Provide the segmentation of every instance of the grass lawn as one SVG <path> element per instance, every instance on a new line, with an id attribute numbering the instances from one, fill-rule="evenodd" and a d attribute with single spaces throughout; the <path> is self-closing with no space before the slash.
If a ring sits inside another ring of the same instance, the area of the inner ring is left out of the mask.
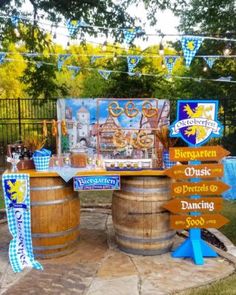
<path id="1" fill-rule="evenodd" d="M 223 206 L 222 215 L 229 219 L 231 221 L 219 230 L 224 234 L 236 245 L 236 201 L 224 201 Z"/>
<path id="2" fill-rule="evenodd" d="M 233 275 L 225 279 L 219 281 L 207 287 L 202 287 L 196 290 L 185 292 L 184 295 L 235 295 L 236 293 L 236 274 L 233 274 Z"/>

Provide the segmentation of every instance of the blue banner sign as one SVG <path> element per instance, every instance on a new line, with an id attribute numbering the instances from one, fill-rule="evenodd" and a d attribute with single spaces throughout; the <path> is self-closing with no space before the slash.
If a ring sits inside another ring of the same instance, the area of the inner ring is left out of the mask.
<path id="1" fill-rule="evenodd" d="M 12 268 L 14 272 L 20 272 L 26 267 L 32 267 L 36 269 L 43 270 L 41 264 L 34 259 L 32 244 L 31 233 L 31 225 L 30 202 L 30 195 L 29 174 L 3 174 L 2 178 L 2 182 L 5 201 L 8 224 L 9 230 L 13 237 L 14 238 L 10 241 L 9 252 L 9 257 Z"/>
<path id="2" fill-rule="evenodd" d="M 78 191 L 95 190 L 120 190 L 120 176 L 118 175 L 108 175 L 100 176 L 102 175 L 98 176 L 75 176 L 74 179 L 74 191 Z"/>

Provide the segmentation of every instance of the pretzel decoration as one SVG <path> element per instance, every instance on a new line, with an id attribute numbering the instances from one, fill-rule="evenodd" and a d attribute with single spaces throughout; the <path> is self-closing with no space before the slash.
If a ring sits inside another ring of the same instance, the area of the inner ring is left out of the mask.
<path id="1" fill-rule="evenodd" d="M 138 148 L 145 149 L 151 148 L 151 147 L 153 144 L 153 139 L 149 137 L 147 133 L 145 132 L 147 131 L 142 130 L 137 133 L 136 132 L 137 136 L 135 144 Z"/>
<path id="2" fill-rule="evenodd" d="M 47 123 L 45 119 L 43 122 L 43 137 L 46 138 L 48 136 Z"/>
<path id="3" fill-rule="evenodd" d="M 108 107 L 108 109 L 109 113 L 113 116 L 111 117 L 119 117 L 124 111 L 124 109 L 119 106 L 118 102 L 114 101 L 110 103 Z"/>
<path id="4" fill-rule="evenodd" d="M 158 113 L 158 108 L 153 107 L 151 103 L 148 101 L 146 101 L 143 103 L 142 110 L 144 116 L 149 118 L 157 115 Z"/>
<path id="5" fill-rule="evenodd" d="M 57 124 L 58 123 L 54 120 L 52 120 L 52 136 L 56 137 L 58 133 Z"/>
<path id="6" fill-rule="evenodd" d="M 125 105 L 125 113 L 128 117 L 132 118 L 137 116 L 139 112 L 140 111 L 136 108 L 134 103 L 130 101 L 128 101 Z"/>
<path id="7" fill-rule="evenodd" d="M 127 141 L 124 133 L 122 130 L 118 130 L 114 133 L 113 138 L 113 144 L 118 148 L 123 148 L 127 145 Z"/>
<path id="8" fill-rule="evenodd" d="M 65 120 L 62 120 L 61 123 L 61 127 L 62 135 L 65 136 L 67 135 L 67 129 Z"/>

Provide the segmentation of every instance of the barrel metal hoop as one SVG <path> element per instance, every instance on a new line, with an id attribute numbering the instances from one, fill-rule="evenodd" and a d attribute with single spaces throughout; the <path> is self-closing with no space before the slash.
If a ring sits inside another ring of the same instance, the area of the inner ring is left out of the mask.
<path id="1" fill-rule="evenodd" d="M 46 250 L 50 250 L 65 248 L 75 243 L 78 239 L 77 238 L 74 240 L 70 241 L 63 244 L 56 245 L 44 246 L 33 246 L 33 250 L 42 251 Z"/>
<path id="2" fill-rule="evenodd" d="M 63 256 L 69 254 L 78 248 L 76 247 L 75 247 L 77 244 L 79 239 L 75 240 L 77 241 L 74 241 L 74 247 L 72 248 L 67 249 L 63 251 L 53 253 L 43 254 L 34 253 L 34 256 L 38 258 L 50 258 Z"/>
<path id="3" fill-rule="evenodd" d="M 143 191 L 140 191 L 140 187 L 126 186 L 122 186 L 122 190 L 120 191 L 126 192 L 147 194 L 158 193 L 166 193 L 170 192 L 170 189 L 168 187 L 154 188 L 146 188 L 141 190 Z"/>
<path id="4" fill-rule="evenodd" d="M 57 186 L 40 187 L 32 187 L 31 186 L 30 191 L 37 191 L 52 190 L 56 190 L 61 189 L 66 187 L 66 185 L 59 185 Z"/>
<path id="5" fill-rule="evenodd" d="M 45 201 L 41 201 L 31 202 L 31 205 L 32 207 L 37 206 L 46 206 L 51 205 L 62 204 L 70 201 L 79 197 L 76 195 L 71 195 L 73 196 L 69 196 L 66 198 L 57 200 Z"/>
<path id="6" fill-rule="evenodd" d="M 128 237 L 123 235 L 116 232 L 116 234 L 117 238 L 118 238 L 125 241 L 131 241 L 135 243 L 146 243 L 146 244 L 158 242 L 164 241 L 172 239 L 175 235 L 175 233 L 173 234 L 172 232 L 172 234 L 165 237 L 157 238 L 142 238 Z"/>
<path id="7" fill-rule="evenodd" d="M 81 225 L 76 225 L 75 227 L 68 229 L 64 231 L 51 233 L 32 233 L 32 237 L 35 238 L 46 238 L 55 237 L 64 236 L 69 234 L 74 231 L 79 230 L 80 226 Z"/>
<path id="8" fill-rule="evenodd" d="M 119 249 L 127 253 L 138 255 L 151 256 L 164 254 L 170 251 L 171 247 L 171 246 L 164 248 L 155 250 L 141 249 L 136 249 L 124 247 L 120 245 L 118 245 Z"/>

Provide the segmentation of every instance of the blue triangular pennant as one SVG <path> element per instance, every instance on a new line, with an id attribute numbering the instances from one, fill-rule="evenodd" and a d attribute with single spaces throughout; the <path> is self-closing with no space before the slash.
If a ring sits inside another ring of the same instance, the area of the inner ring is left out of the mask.
<path id="1" fill-rule="evenodd" d="M 111 71 L 107 70 L 98 70 L 98 72 L 106 81 L 108 79 L 111 73 Z"/>
<path id="2" fill-rule="evenodd" d="M 0 52 L 0 64 L 2 64 L 3 63 L 6 56 L 6 52 Z"/>
<path id="3" fill-rule="evenodd" d="M 211 57 L 203 56 L 204 59 L 209 67 L 210 68 L 212 68 L 214 63 L 217 59 L 217 57 Z"/>
<path id="4" fill-rule="evenodd" d="M 77 32 L 80 27 L 87 27 L 89 26 L 86 22 L 82 20 L 83 21 L 73 20 L 67 20 L 66 23 L 67 28 L 70 36 L 73 37 Z"/>
<path id="5" fill-rule="evenodd" d="M 164 57 L 165 63 L 169 73 L 171 74 L 174 66 L 178 58 L 178 56 L 166 56 Z"/>
<path id="6" fill-rule="evenodd" d="M 203 37 L 193 36 L 183 36 L 181 40 L 182 47 L 183 51 L 183 56 L 184 54 L 186 66 L 190 66 L 192 60 L 196 54 L 202 43 L 204 39 Z"/>
<path id="7" fill-rule="evenodd" d="M 60 54 L 58 57 L 58 70 L 62 70 L 61 69 L 66 59 L 72 55 L 70 54 Z"/>
<path id="8" fill-rule="evenodd" d="M 75 78 L 75 77 L 78 73 L 80 71 L 81 67 L 77 66 L 67 66 L 67 67 L 72 73 L 72 77 Z"/>
<path id="9" fill-rule="evenodd" d="M 103 57 L 104 56 L 92 56 L 90 60 L 91 64 L 95 63 L 96 60 Z"/>
<path id="10" fill-rule="evenodd" d="M 135 39 L 136 35 L 136 33 L 137 33 L 135 28 L 130 28 L 132 29 L 123 29 L 123 31 L 124 39 L 125 43 L 129 44 Z"/>
<path id="11" fill-rule="evenodd" d="M 128 72 L 132 72 L 134 68 L 139 62 L 142 58 L 142 56 L 127 56 L 127 62 L 128 68 Z"/>
<path id="12" fill-rule="evenodd" d="M 10 18 L 11 22 L 14 27 L 17 27 L 19 23 L 20 18 L 19 15 L 12 15 Z"/>

